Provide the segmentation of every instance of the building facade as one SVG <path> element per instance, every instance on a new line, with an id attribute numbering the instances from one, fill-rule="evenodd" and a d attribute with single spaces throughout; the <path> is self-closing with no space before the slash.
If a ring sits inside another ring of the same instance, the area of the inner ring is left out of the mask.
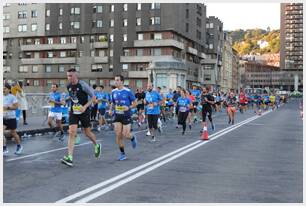
<path id="1" fill-rule="evenodd" d="M 294 89 L 297 90 L 297 89 L 302 90 L 303 84 L 302 80 L 303 78 L 302 74 L 303 68 L 303 3 L 281 3 L 281 23 L 280 36 L 281 40 L 280 57 L 280 69 L 283 71 L 287 71 L 294 74 Z"/>
<path id="2" fill-rule="evenodd" d="M 205 4 L 187 3 L 172 4 L 146 3 L 113 4 L 93 3 L 80 4 L 76 3 L 42 4 L 25 4 L 7 4 L 4 8 L 4 77 L 8 79 L 17 79 L 24 80 L 32 89 L 46 91 L 52 83 L 56 83 L 63 87 L 66 83 L 66 71 L 70 68 L 75 68 L 80 72 L 80 77 L 91 85 L 98 84 L 108 87 L 113 84 L 114 76 L 120 74 L 126 77 L 126 84 L 133 88 L 143 88 L 151 77 L 157 86 L 175 87 L 180 85 L 189 87 L 195 83 L 204 83 L 204 71 L 199 62 L 206 58 L 205 50 L 206 36 L 206 8 Z M 160 61 L 169 63 L 163 68 L 158 66 Z M 158 77 L 165 78 L 161 81 L 157 81 Z M 170 76 L 168 70 L 172 71 Z"/>
<path id="3" fill-rule="evenodd" d="M 230 35 L 227 34 L 229 33 L 224 32 L 223 35 L 224 44 L 223 45 L 223 51 L 222 56 L 223 54 L 222 61 L 222 67 L 220 75 L 221 78 L 220 83 L 220 87 L 222 91 L 227 91 L 233 88 L 232 85 L 232 76 L 233 56 L 232 43 L 232 39 Z"/>

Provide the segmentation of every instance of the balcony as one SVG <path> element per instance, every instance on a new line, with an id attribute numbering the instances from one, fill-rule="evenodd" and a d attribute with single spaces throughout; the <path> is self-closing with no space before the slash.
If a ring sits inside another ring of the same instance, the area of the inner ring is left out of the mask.
<path id="1" fill-rule="evenodd" d="M 206 57 L 207 59 L 206 54 L 201 52 L 200 55 L 199 53 L 200 58 L 206 59 Z"/>
<path id="2" fill-rule="evenodd" d="M 187 52 L 195 55 L 198 55 L 198 51 L 196 49 L 189 47 L 188 46 Z"/>
<path id="3" fill-rule="evenodd" d="M 93 45 L 94 48 L 108 48 L 108 42 L 94 42 Z"/>
<path id="4" fill-rule="evenodd" d="M 172 59 L 175 57 L 168 55 L 164 55 L 162 56 L 121 56 L 120 58 L 120 62 L 123 63 L 137 63 L 148 62 L 152 62 L 153 60 L 164 59 Z"/>
<path id="5" fill-rule="evenodd" d="M 128 77 L 131 78 L 148 78 L 148 74 L 147 71 L 128 71 Z"/>
<path id="6" fill-rule="evenodd" d="M 28 64 L 75 64 L 76 62 L 76 58 L 74 57 L 70 57 L 66 58 L 37 58 L 21 59 L 21 64 L 27 65 Z"/>
<path id="7" fill-rule="evenodd" d="M 94 57 L 94 62 L 97 63 L 108 63 L 108 57 Z"/>
<path id="8" fill-rule="evenodd" d="M 184 49 L 184 44 L 180 42 L 173 39 L 165 39 L 163 40 L 135 40 L 134 42 L 134 46 L 137 47 L 158 47 L 169 46 L 178 48 L 182 50 Z"/>
<path id="9" fill-rule="evenodd" d="M 35 44 L 37 45 L 33 44 L 35 45 L 21 45 L 21 51 L 34 51 L 51 50 L 57 50 L 72 49 L 76 49 L 77 47 L 77 45 L 75 44 Z"/>

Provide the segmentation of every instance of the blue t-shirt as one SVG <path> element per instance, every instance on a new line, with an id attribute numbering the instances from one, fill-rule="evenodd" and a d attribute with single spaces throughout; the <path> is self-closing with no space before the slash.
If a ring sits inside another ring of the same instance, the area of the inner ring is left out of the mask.
<path id="1" fill-rule="evenodd" d="M 136 98 L 135 97 L 129 89 L 125 87 L 122 87 L 124 88 L 120 90 L 117 88 L 113 90 L 112 89 L 112 94 L 111 96 L 113 104 L 114 104 L 115 110 L 114 110 L 116 115 L 121 114 L 119 115 L 130 116 L 131 114 L 131 113 L 130 109 L 126 111 L 124 111 L 124 106 L 125 106 L 129 107 Z"/>
<path id="2" fill-rule="evenodd" d="M 185 112 L 189 111 L 189 105 L 191 104 L 191 100 L 189 98 L 185 97 L 186 98 L 180 97 L 179 97 L 177 101 L 177 104 L 179 108 L 180 113 L 181 112 Z"/>
<path id="3" fill-rule="evenodd" d="M 166 96 L 167 102 L 167 106 L 172 106 L 174 104 L 173 101 L 173 97 L 174 97 L 173 93 L 168 93 Z"/>
<path id="4" fill-rule="evenodd" d="M 51 92 L 49 95 L 49 100 L 54 100 L 52 101 L 60 102 L 61 100 L 61 96 L 62 96 L 60 92 Z M 56 113 L 60 113 L 62 112 L 61 105 L 62 104 L 57 104 L 53 102 L 50 102 L 51 110 L 49 111 Z"/>
<path id="5" fill-rule="evenodd" d="M 106 109 L 107 105 L 108 105 L 108 101 L 110 101 L 109 94 L 105 92 L 97 92 L 96 95 L 96 97 L 98 101 L 98 109 Z"/>
<path id="6" fill-rule="evenodd" d="M 156 91 L 152 91 L 150 92 L 146 92 L 145 99 L 146 103 L 147 101 L 146 109 L 146 113 L 149 114 L 155 115 L 160 114 L 160 107 L 159 102 L 162 101 L 162 96 Z M 149 103 L 153 103 L 153 107 L 152 104 Z"/>
<path id="7" fill-rule="evenodd" d="M 191 94 L 195 96 L 195 101 L 193 102 L 200 102 L 200 99 L 201 91 L 197 89 L 196 90 L 192 90 L 191 93 Z"/>

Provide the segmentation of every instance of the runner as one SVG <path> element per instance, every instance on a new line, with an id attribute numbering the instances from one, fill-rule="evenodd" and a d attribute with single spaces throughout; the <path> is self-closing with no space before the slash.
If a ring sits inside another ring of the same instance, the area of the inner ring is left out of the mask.
<path id="1" fill-rule="evenodd" d="M 91 132 L 90 123 L 90 112 L 89 107 L 95 100 L 94 92 L 92 88 L 88 84 L 83 81 L 78 79 L 77 73 L 75 69 L 70 69 L 67 73 L 68 82 L 67 89 L 69 93 L 70 98 L 72 102 L 71 109 L 69 115 L 69 128 L 68 151 L 68 155 L 64 156 L 61 160 L 62 163 L 67 165 L 71 167 L 73 166 L 73 153 L 75 140 L 79 121 L 80 121 L 82 126 L 84 130 L 85 135 L 91 140 L 94 145 L 94 149 L 95 157 L 99 159 L 101 152 L 101 144 L 96 143 L 96 138 L 95 134 Z M 88 96 L 92 97 L 88 100 Z"/>
<path id="2" fill-rule="evenodd" d="M 208 118 L 210 121 L 213 132 L 215 129 L 215 127 L 213 123 L 212 116 L 212 106 L 215 102 L 213 96 L 207 92 L 209 88 L 203 87 L 202 93 L 201 95 L 202 113 L 202 118 L 203 128 L 202 132 L 204 129 L 204 125 L 205 127 L 207 112 L 208 114 Z"/>
<path id="3" fill-rule="evenodd" d="M 155 134 L 155 130 L 158 129 L 158 119 L 160 115 L 160 104 L 161 104 L 163 99 L 162 98 L 160 94 L 156 91 L 153 90 L 153 87 L 151 83 L 148 83 L 147 88 L 146 96 L 145 97 L 144 102 L 146 106 L 146 113 L 148 116 L 148 127 L 150 131 L 151 137 L 151 141 L 156 141 Z"/>
<path id="4" fill-rule="evenodd" d="M 181 97 L 178 98 L 177 102 L 176 107 L 178 107 L 178 123 L 180 126 L 181 124 L 183 128 L 182 135 L 184 135 L 186 130 L 186 121 L 188 117 L 189 113 L 189 108 L 193 105 L 190 99 L 190 98 L 187 97 L 187 93 L 185 89 L 182 89 L 181 92 Z M 191 130 L 191 126 L 190 124 L 190 128 Z"/>
<path id="5" fill-rule="evenodd" d="M 122 161 L 126 159 L 126 156 L 124 148 L 124 138 L 127 138 L 131 140 L 132 147 L 136 149 L 137 141 L 135 136 L 131 134 L 131 109 L 136 107 L 137 102 L 135 101 L 136 99 L 131 90 L 123 86 L 124 78 L 122 75 L 115 75 L 115 84 L 117 88 L 112 91 L 111 98 L 112 99 L 111 106 L 114 110 L 115 115 L 114 120 L 114 126 L 116 137 L 116 142 L 119 147 L 120 153 L 118 160 Z M 112 115 L 112 110 L 110 110 L 110 115 Z"/>
<path id="6" fill-rule="evenodd" d="M 217 92 L 215 100 L 216 101 L 215 105 L 216 109 L 216 112 L 221 112 L 221 104 L 222 100 L 221 97 L 220 92 Z"/>
<path id="7" fill-rule="evenodd" d="M 192 88 L 191 93 L 195 98 L 195 99 L 193 103 L 193 108 L 192 112 L 194 121 L 195 124 L 198 120 L 197 113 L 197 107 L 200 101 L 201 95 L 201 91 L 198 86 L 194 85 L 193 86 L 193 90 Z"/>
<path id="8" fill-rule="evenodd" d="M 173 112 L 174 106 L 174 102 L 173 100 L 174 94 L 171 88 L 170 88 L 168 93 L 166 95 L 166 105 L 169 110 L 169 111 L 171 115 L 172 118 L 174 114 Z"/>
<path id="9" fill-rule="evenodd" d="M 11 88 L 11 87 L 7 82 L 3 87 L 3 130 L 9 130 L 17 145 L 17 146 L 16 150 L 14 154 L 19 155 L 22 153 L 23 147 L 21 144 L 21 141 L 19 136 L 16 131 L 17 126 L 16 115 L 15 111 L 18 107 L 18 103 L 17 99 L 14 95 L 10 94 Z M 6 139 L 4 136 L 3 141 L 3 155 L 7 155 L 9 152 L 6 145 Z"/>
<path id="10" fill-rule="evenodd" d="M 135 95 L 135 96 L 137 99 L 137 104 L 138 120 L 138 125 L 140 128 L 141 124 L 143 124 L 145 120 L 144 109 L 144 102 L 145 94 L 143 90 L 141 89 L 137 89 Z"/>
<path id="11" fill-rule="evenodd" d="M 234 119 L 236 111 L 237 104 L 237 100 L 234 94 L 234 92 L 230 92 L 229 95 L 226 100 L 227 112 L 229 119 L 228 125 L 229 124 L 233 123 L 232 124 L 233 126 L 234 122 Z"/>
<path id="12" fill-rule="evenodd" d="M 242 88 L 240 89 L 239 100 L 239 107 L 240 113 L 242 113 L 246 111 L 247 103 L 247 98 Z"/>
<path id="13" fill-rule="evenodd" d="M 101 131 L 101 129 L 104 129 L 104 126 L 106 123 L 105 115 L 107 107 L 108 106 L 110 101 L 110 97 L 108 93 L 104 91 L 104 86 L 102 85 L 97 87 L 98 91 L 96 94 L 96 100 L 98 107 L 98 112 L 99 122 L 98 131 Z"/>
<path id="14" fill-rule="evenodd" d="M 62 99 L 62 94 L 56 90 L 58 90 L 58 85 L 56 84 L 52 84 L 51 87 L 51 92 L 49 95 L 49 101 L 48 101 L 51 107 L 50 111 L 48 115 L 48 124 L 51 129 L 54 128 L 52 123 L 55 118 L 56 124 L 56 128 L 57 133 L 60 132 L 59 140 L 61 140 L 62 141 L 64 137 L 64 132 L 62 124 L 62 110 L 61 105 L 65 105 L 65 101 L 66 100 Z"/>
<path id="15" fill-rule="evenodd" d="M 276 98 L 274 93 L 271 93 L 269 97 L 270 103 L 271 108 L 272 106 L 272 111 L 276 110 L 275 109 L 275 102 Z"/>

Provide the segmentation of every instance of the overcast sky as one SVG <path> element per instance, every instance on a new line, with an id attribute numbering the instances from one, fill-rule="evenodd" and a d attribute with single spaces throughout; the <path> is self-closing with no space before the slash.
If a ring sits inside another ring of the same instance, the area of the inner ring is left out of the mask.
<path id="1" fill-rule="evenodd" d="M 280 3 L 204 3 L 207 7 L 207 16 L 215 16 L 219 18 L 223 22 L 224 30 L 249 29 L 259 28 L 263 29 L 267 29 L 268 25 L 272 29 L 280 29 Z"/>

